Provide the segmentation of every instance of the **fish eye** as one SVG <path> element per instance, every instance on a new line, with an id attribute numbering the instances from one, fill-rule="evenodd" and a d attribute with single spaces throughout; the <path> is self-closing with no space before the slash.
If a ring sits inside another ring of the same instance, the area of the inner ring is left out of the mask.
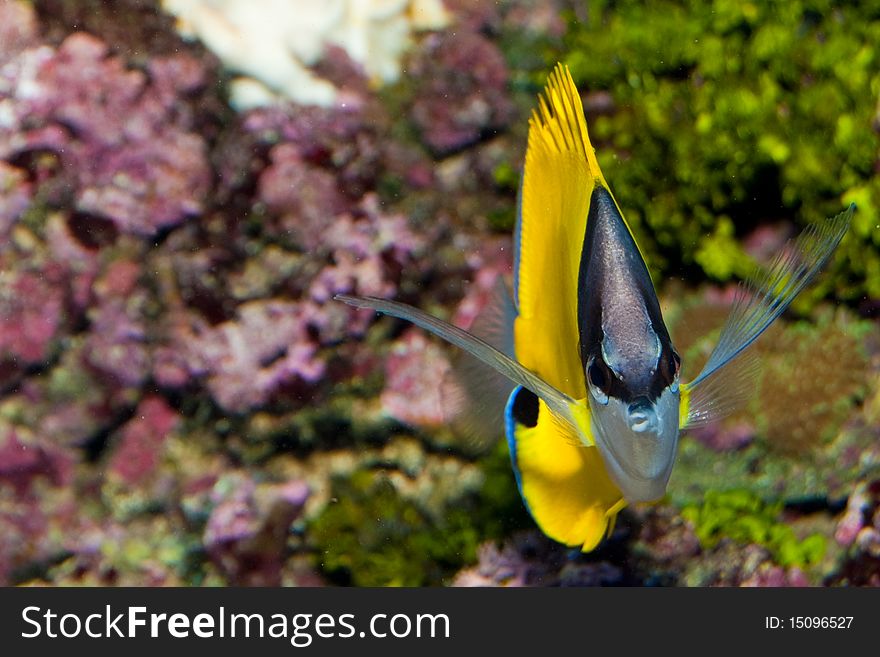
<path id="1" fill-rule="evenodd" d="M 668 382 L 672 392 L 677 392 L 679 388 L 678 376 L 680 371 L 681 361 L 680 356 L 672 348 L 667 355 L 661 356 L 659 364 L 660 374 L 664 381 Z"/>
<path id="2" fill-rule="evenodd" d="M 590 390 L 596 401 L 603 405 L 607 405 L 609 398 L 606 389 L 610 383 L 610 379 L 607 365 L 598 357 L 593 357 L 590 361 L 587 370 L 587 376 Z"/>

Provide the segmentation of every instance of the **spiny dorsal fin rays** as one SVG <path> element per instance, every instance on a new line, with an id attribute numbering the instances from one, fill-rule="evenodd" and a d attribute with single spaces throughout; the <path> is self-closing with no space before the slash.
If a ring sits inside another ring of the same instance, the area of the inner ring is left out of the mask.
<path id="1" fill-rule="evenodd" d="M 526 160 L 526 167 L 538 157 L 540 151 L 562 155 L 568 154 L 576 160 L 571 166 L 584 167 L 586 176 L 609 192 L 622 217 L 622 213 L 600 168 L 594 147 L 592 146 L 579 92 L 568 67 L 559 62 L 549 75 L 546 89 L 538 98 L 538 109 L 532 111 Z M 637 244 L 641 257 L 646 259 L 641 247 Z M 624 218 L 628 230 L 632 233 L 632 229 Z"/>
<path id="2" fill-rule="evenodd" d="M 846 232 L 855 207 L 851 205 L 847 210 L 819 225 L 813 225 L 802 233 L 790 248 L 786 249 L 775 258 L 767 270 L 746 283 L 739 286 L 735 300 L 718 342 L 702 371 L 695 380 L 686 386 L 693 391 L 714 373 L 723 367 L 750 345 L 779 317 L 826 263 Z"/>
<path id="3" fill-rule="evenodd" d="M 409 321 L 434 334 L 450 343 L 463 349 L 516 384 L 528 389 L 544 401 L 553 415 L 555 421 L 569 433 L 576 435 L 580 433 L 573 409 L 577 406 L 577 402 L 569 396 L 555 388 L 508 356 L 487 343 L 464 330 L 434 317 L 416 308 L 402 303 L 371 297 L 359 297 L 344 295 L 337 295 L 333 298 L 358 308 L 370 309 Z"/>
<path id="4" fill-rule="evenodd" d="M 589 175 L 599 180 L 607 187 L 590 140 L 579 93 L 568 68 L 558 63 L 551 73 L 544 94 L 539 96 L 539 109 L 533 111 L 530 120 L 530 139 L 533 134 L 537 137 L 534 143 L 530 142 L 530 147 L 539 147 L 552 150 L 558 153 L 572 153 L 583 157 L 589 170 Z"/>

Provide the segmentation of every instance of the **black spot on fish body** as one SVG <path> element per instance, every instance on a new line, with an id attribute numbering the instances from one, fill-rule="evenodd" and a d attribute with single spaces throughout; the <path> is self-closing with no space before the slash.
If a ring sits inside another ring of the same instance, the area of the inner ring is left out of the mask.
<path id="1" fill-rule="evenodd" d="M 512 414 L 515 421 L 529 428 L 533 428 L 537 425 L 539 409 L 539 400 L 537 396 L 529 390 L 521 387 L 517 392 L 514 398 L 512 408 Z"/>

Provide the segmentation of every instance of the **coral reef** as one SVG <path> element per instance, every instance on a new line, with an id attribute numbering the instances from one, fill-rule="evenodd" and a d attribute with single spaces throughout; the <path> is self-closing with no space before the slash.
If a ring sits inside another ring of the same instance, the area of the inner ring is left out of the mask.
<path id="1" fill-rule="evenodd" d="M 428 341 L 423 332 L 411 329 L 393 345 L 385 362 L 386 372 L 386 383 L 381 398 L 382 405 L 393 418 L 410 425 L 424 428 L 439 427 L 450 418 L 449 410 L 443 407 L 449 402 L 444 398 L 442 382 L 451 376 L 450 364 L 439 345 Z"/>
<path id="2" fill-rule="evenodd" d="M 182 54 L 152 61 L 148 72 L 127 68 L 122 58 L 111 55 L 107 45 L 91 35 L 75 32 L 56 49 L 35 43 L 12 56 L 5 55 L 0 97 L 6 117 L 0 129 L 0 157 L 8 162 L 26 162 L 42 154 L 34 173 L 48 177 L 35 192 L 51 205 L 71 204 L 81 215 L 109 219 L 120 231 L 149 236 L 201 211 L 210 176 L 204 140 L 191 130 L 192 118 L 175 101 L 204 84 L 201 65 Z"/>
<path id="3" fill-rule="evenodd" d="M 290 33 L 282 24 L 248 64 L 181 38 L 157 1 L 0 0 L 0 556 L 0 584 L 149 585 L 426 585 L 497 586 L 674 585 L 707 586 L 878 585 L 880 377 L 876 238 L 876 55 L 863 48 L 877 29 L 855 6 L 816 12 L 810 2 L 750 10 L 719 0 L 707 11 L 686 0 L 645 7 L 629 2 L 582 4 L 565 0 L 443 1 L 443 18 L 452 27 L 414 36 L 427 1 L 309 4 Z M 626 509 L 603 548 L 586 556 L 542 537 L 520 500 L 498 417 L 485 390 L 461 385 L 458 354 L 414 328 L 331 300 L 338 293 L 394 297 L 466 328 L 479 329 L 479 316 L 512 268 L 512 230 L 528 113 L 549 63 L 567 58 L 577 76 L 602 164 L 649 257 L 687 377 L 703 362 L 731 299 L 731 288 L 696 288 L 705 278 L 732 279 L 779 250 L 801 220 L 811 222 L 853 199 L 861 209 L 830 276 L 754 349 L 764 366 L 745 411 L 683 437 L 667 499 Z M 296 70 L 293 77 L 246 97 L 224 72 L 258 75 L 250 66 L 299 33 L 306 19 L 320 19 L 320 29 L 265 69 L 268 74 Z M 244 8 L 267 24 L 258 3 L 207 2 L 162 2 L 168 9 Z M 485 425 L 480 442 L 463 430 L 457 414 L 471 397 Z M 372 60 L 354 46 L 383 44 Z M 197 32 L 208 14 L 186 14 Z"/>
<path id="4" fill-rule="evenodd" d="M 880 586 L 880 481 L 875 480 L 868 482 L 862 482 L 855 488 L 848 501 L 846 509 L 838 522 L 834 536 L 836 540 L 846 551 L 846 560 L 838 572 L 831 576 L 829 584 L 837 585 Z"/>
<path id="5" fill-rule="evenodd" d="M 5 0 L 0 5 L 4 33 L 0 79 L 0 213 L 2 278 L 0 340 L 3 449 L 0 470 L 3 523 L 10 537 L 0 552 L 0 581 L 43 577 L 86 582 L 171 583 L 184 580 L 247 583 L 291 582 L 285 536 L 303 501 L 294 500 L 295 479 L 255 484 L 257 498 L 267 485 L 278 500 L 265 507 L 249 497 L 227 501 L 206 496 L 225 468 L 217 436 L 196 431 L 199 449 L 180 452 L 179 441 L 192 430 L 191 409 L 215 405 L 242 415 L 281 397 L 296 411 L 326 384 L 327 353 L 319 350 L 365 330 L 370 318 L 327 300 L 336 292 L 394 295 L 399 275 L 422 244 L 401 216 L 385 212 L 373 190 L 382 155 L 366 113 L 339 110 L 308 113 L 289 107 L 234 121 L 225 136 L 191 131 L 195 121 L 213 121 L 218 99 L 203 95 L 210 64 L 196 55 L 150 56 L 136 65 L 95 36 L 79 32 L 60 36 L 58 47 L 45 42 L 30 4 Z M 230 530 L 214 507 L 248 506 L 250 534 Z M 304 170 L 308 189 L 320 178 L 328 182 L 312 196 L 292 195 L 285 175 Z M 228 218 L 210 208 L 209 193 L 232 203 Z M 266 221 L 255 231 L 235 214 L 242 208 Z M 77 498 L 98 489 L 103 496 L 74 513 Z M 149 517 L 159 508 L 169 513 L 162 523 Z M 164 556 L 151 565 L 144 558 L 157 550 Z M 211 153 L 212 147 L 238 158 L 231 161 Z M 242 197 L 245 185 L 256 191 L 252 199 Z M 214 565 L 194 557 L 203 549 Z M 239 565 L 262 563 L 252 572 Z M 327 204 L 340 187 L 347 191 Z M 348 366 L 335 376 L 352 376 Z"/>
<path id="6" fill-rule="evenodd" d="M 512 116 L 512 108 L 506 94 L 507 68 L 501 54 L 493 43 L 477 33 L 463 31 L 435 35 L 429 39 L 412 64 L 410 72 L 417 80 L 416 99 L 411 110 L 412 119 L 427 145 L 436 153 L 443 154 L 460 149 L 476 141 L 485 133 L 503 128 Z"/>
<path id="7" fill-rule="evenodd" d="M 180 418 L 160 397 L 147 397 L 142 400 L 135 411 L 134 417 L 120 430 L 119 442 L 108 463 L 108 482 L 117 484 L 122 488 L 131 488 L 141 486 L 154 475 L 158 467 L 163 444 Z"/>
<path id="8" fill-rule="evenodd" d="M 207 522 L 203 542 L 210 557 L 231 583 L 252 586 L 281 585 L 288 529 L 299 514 L 308 496 L 308 489 L 302 482 L 294 481 L 283 484 L 257 485 L 246 476 L 229 473 L 216 483 L 212 500 L 215 505 Z"/>
<path id="9" fill-rule="evenodd" d="M 451 585 L 461 587 L 492 587 L 496 586 L 511 587 L 534 586 L 610 586 L 625 584 L 625 569 L 606 561 L 586 561 L 573 556 L 567 551 L 551 544 L 534 532 L 525 532 L 516 535 L 499 546 L 492 541 L 479 545 L 477 565 L 461 570 L 455 577 Z"/>

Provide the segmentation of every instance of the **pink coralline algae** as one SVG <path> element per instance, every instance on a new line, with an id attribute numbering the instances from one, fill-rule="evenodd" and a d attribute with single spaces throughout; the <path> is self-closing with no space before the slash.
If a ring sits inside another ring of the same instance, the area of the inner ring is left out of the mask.
<path id="1" fill-rule="evenodd" d="M 317 302 L 322 303 L 338 293 L 353 293 L 375 296 L 392 296 L 396 290 L 396 278 L 405 266 L 413 263 L 414 257 L 425 247 L 424 240 L 409 228 L 407 220 L 403 215 L 388 215 L 382 212 L 377 196 L 369 193 L 363 199 L 354 214 L 341 216 L 326 226 L 322 241 L 322 248 L 330 258 L 330 264 L 315 277 L 310 288 L 310 297 Z"/>
<path id="2" fill-rule="evenodd" d="M 477 550 L 478 562 L 475 566 L 461 570 L 452 581 L 452 586 L 463 587 L 588 586 L 605 586 L 623 583 L 624 572 L 616 565 L 605 561 L 587 561 L 574 556 L 570 550 L 546 540 L 535 532 L 521 532 L 499 546 L 492 542 L 483 543 Z"/>
<path id="3" fill-rule="evenodd" d="M 835 534 L 835 538 L 840 545 L 871 556 L 880 559 L 880 482 L 859 485 L 849 498 L 846 510 L 839 520 Z"/>
<path id="4" fill-rule="evenodd" d="M 375 196 L 369 195 L 355 209 L 356 215 L 346 214 L 328 220 L 322 235 L 322 247 L 310 254 L 310 261 L 293 283 L 299 290 L 295 296 L 252 299 L 239 304 L 229 319 L 213 324 L 197 312 L 179 305 L 165 317 L 165 338 L 154 352 L 153 375 L 159 383 L 173 387 L 184 385 L 193 378 L 204 379 L 213 398 L 226 410 L 239 413 L 266 404 L 278 390 L 290 384 L 319 382 L 325 372 L 325 362 L 320 350 L 327 345 L 364 331 L 372 317 L 331 299 L 337 293 L 392 296 L 396 290 L 396 277 L 422 243 L 407 229 L 405 217 L 381 214 Z"/>
<path id="5" fill-rule="evenodd" d="M 176 107 L 175 99 L 202 86 L 201 67 L 182 54 L 151 62 L 148 72 L 127 68 L 122 58 L 110 55 L 108 45 L 86 33 L 73 33 L 56 49 L 35 43 L 19 52 L 0 51 L 0 115 L 0 158 L 9 162 L 24 161 L 41 152 L 52 152 L 60 164 L 41 176 L 47 202 L 62 205 L 71 200 L 79 212 L 112 220 L 120 231 L 148 236 L 200 212 L 211 179 L 204 140 L 189 129 L 193 119 Z M 7 199 L 1 204 L 14 206 L 3 213 L 7 222 L 17 203 Z"/>
<path id="6" fill-rule="evenodd" d="M 25 172 L 0 160 L 0 238 L 5 238 L 13 224 L 18 220 L 31 203 L 32 197 L 31 184 L 27 181 Z"/>
<path id="7" fill-rule="evenodd" d="M 759 566 L 755 571 L 742 580 L 739 584 L 740 587 L 805 587 L 810 586 L 809 580 L 804 573 L 800 569 L 795 567 L 785 568 L 773 564 L 765 563 Z"/>
<path id="8" fill-rule="evenodd" d="M 427 145 L 437 154 L 441 155 L 458 150 L 475 142 L 487 133 L 504 127 L 512 116 L 512 107 L 507 95 L 508 71 L 502 55 L 495 44 L 476 32 L 460 31 L 434 34 L 427 38 L 422 50 L 412 64 L 410 73 L 420 82 L 417 97 L 411 109 L 411 117 Z"/>
<path id="9" fill-rule="evenodd" d="M 835 539 L 846 551 L 846 559 L 839 572 L 829 578 L 829 585 L 870 586 L 880 586 L 880 480 L 860 482 L 850 496 L 846 508 L 838 521 L 835 533 Z"/>
<path id="10" fill-rule="evenodd" d="M 159 463 L 162 447 L 169 434 L 179 421 L 179 416 L 162 398 L 151 396 L 141 401 L 136 410 L 134 416 L 122 429 L 119 443 L 112 456 L 108 465 L 108 470 L 111 477 L 119 480 L 128 486 L 140 484 L 153 474 Z"/>
<path id="11" fill-rule="evenodd" d="M 138 264 L 128 260 L 120 259 L 110 264 L 93 286 L 97 303 L 87 312 L 92 326 L 85 346 L 86 360 L 89 365 L 113 377 L 115 381 L 128 386 L 137 386 L 144 382 L 150 371 L 150 361 L 143 318 L 143 308 L 147 302 L 146 291 L 136 286 L 142 269 Z"/>
<path id="12" fill-rule="evenodd" d="M 13 272 L 5 271 L 0 276 L 0 358 L 9 358 L 22 364 L 38 363 L 47 357 L 50 344 L 62 323 L 64 270 L 58 265 L 47 265 L 43 270 Z M 0 253 L 0 264 L 3 259 Z"/>
<path id="13" fill-rule="evenodd" d="M 51 558 L 68 547 L 67 530 L 74 530 L 79 524 L 73 491 L 69 487 L 73 480 L 76 459 L 67 451 L 0 422 L 0 535 L 4 536 L 0 544 L 0 584 L 8 584 L 11 576 L 17 569 Z"/>
<path id="14" fill-rule="evenodd" d="M 505 237 L 485 241 L 467 256 L 467 264 L 474 273 L 472 282 L 454 314 L 453 323 L 465 329 L 470 329 L 476 319 L 493 299 L 500 286 L 505 286 L 505 290 L 509 290 L 508 279 L 512 271 L 513 261 L 513 252 L 511 240 Z"/>
<path id="15" fill-rule="evenodd" d="M 203 536 L 204 545 L 211 559 L 231 582 L 238 585 L 263 586 L 278 586 L 281 581 L 287 538 L 291 523 L 298 517 L 309 495 L 308 485 L 298 480 L 279 484 L 258 484 L 245 474 L 232 473 L 215 484 L 214 507 Z"/>
<path id="16" fill-rule="evenodd" d="M 272 149 L 270 156 L 272 163 L 262 174 L 259 183 L 259 195 L 270 210 L 279 216 L 277 231 L 288 239 L 306 249 L 315 249 L 321 244 L 328 217 L 333 217 L 343 212 L 347 206 L 346 200 L 338 189 L 336 177 L 329 171 L 308 163 L 302 159 L 299 148 L 290 143 L 284 143 Z"/>
<path id="17" fill-rule="evenodd" d="M 188 368 L 197 375 L 206 375 L 208 387 L 216 401 L 227 410 L 241 412 L 264 403 L 274 390 L 284 382 L 298 378 L 307 382 L 315 382 L 323 373 L 325 364 L 316 356 L 317 344 L 310 339 L 303 305 L 276 300 L 258 300 L 244 304 L 238 309 L 237 318 L 213 327 L 203 326 L 187 344 Z"/>
<path id="18" fill-rule="evenodd" d="M 19 495 L 28 492 L 36 479 L 41 476 L 46 478 L 54 485 L 63 485 L 70 482 L 74 461 L 70 454 L 46 441 L 34 440 L 28 437 L 23 439 L 14 428 L 5 425 L 0 428 L 0 483 L 11 483 Z"/>
<path id="19" fill-rule="evenodd" d="M 410 328 L 392 344 L 385 362 L 385 387 L 381 396 L 382 405 L 388 414 L 400 421 L 412 426 L 425 428 L 436 427 L 457 419 L 467 408 L 464 391 L 453 371 L 450 359 L 461 355 L 456 352 L 452 355 L 447 348 L 425 334 L 422 329 Z M 509 238 L 490 240 L 482 247 L 468 254 L 466 258 L 467 264 L 475 273 L 464 297 L 453 314 L 452 324 L 469 330 L 499 290 L 511 268 L 511 252 Z"/>
<path id="20" fill-rule="evenodd" d="M 440 346 L 428 339 L 420 329 L 410 329 L 393 344 L 385 363 L 386 383 L 381 398 L 382 406 L 388 414 L 400 421 L 416 427 L 436 427 L 448 420 L 453 409 L 446 406 L 453 401 L 444 397 L 444 383 L 451 374 L 450 364 Z"/>
<path id="21" fill-rule="evenodd" d="M 382 170 L 385 146 L 379 132 L 389 120 L 380 109 L 370 105 L 365 107 L 332 108 L 279 106 L 254 110 L 244 116 L 242 126 L 246 134 L 253 136 L 259 144 L 271 146 L 271 165 L 260 180 L 259 197 L 263 202 L 276 207 L 283 213 L 291 212 L 283 203 L 292 202 L 295 214 L 304 210 L 298 195 L 303 194 L 324 204 L 326 199 L 317 199 L 308 191 L 285 177 L 285 172 L 295 172 L 304 164 L 329 172 L 337 179 L 337 185 L 329 200 L 339 203 L 342 197 L 355 201 L 374 188 L 378 177 Z M 294 173 L 315 180 L 319 178 L 315 169 L 307 169 L 305 173 Z M 326 208 L 324 217 L 333 217 L 333 206 Z M 234 176 L 233 172 L 226 172 L 221 166 L 221 175 Z"/>

